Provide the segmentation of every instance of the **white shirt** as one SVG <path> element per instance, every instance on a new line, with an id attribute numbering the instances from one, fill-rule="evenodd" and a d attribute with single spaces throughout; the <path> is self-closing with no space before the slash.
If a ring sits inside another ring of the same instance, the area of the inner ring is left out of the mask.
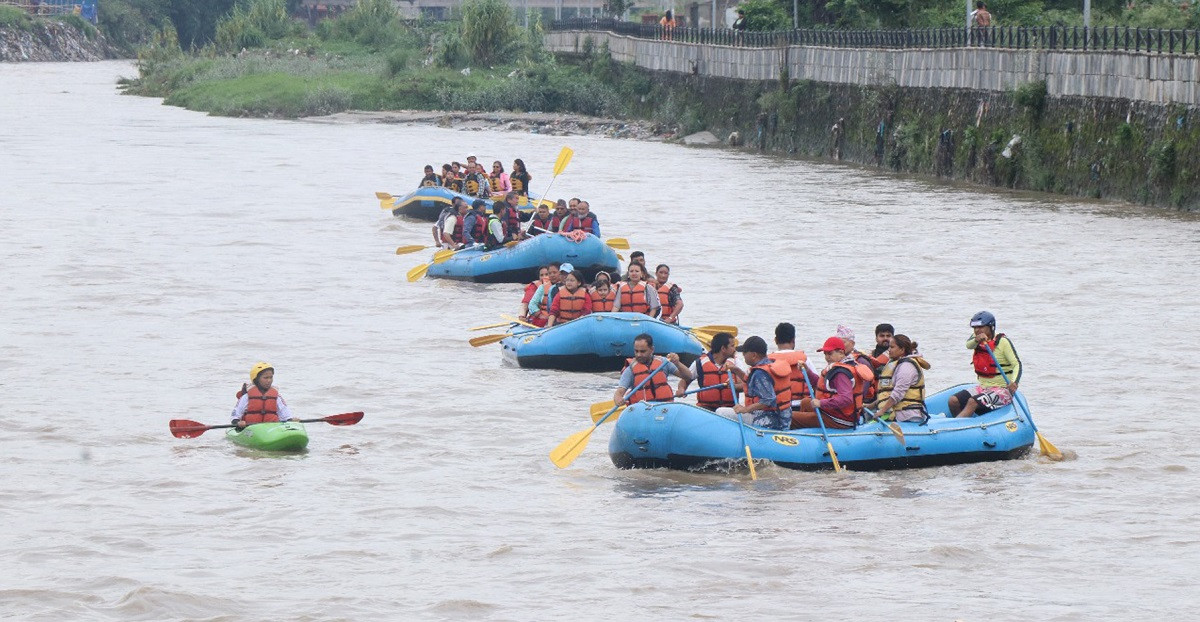
<path id="1" fill-rule="evenodd" d="M 243 419 L 248 403 L 249 398 L 248 394 L 243 394 L 231 414 L 233 422 Z M 277 398 L 277 408 L 280 421 L 287 421 L 295 417 L 281 396 Z"/>

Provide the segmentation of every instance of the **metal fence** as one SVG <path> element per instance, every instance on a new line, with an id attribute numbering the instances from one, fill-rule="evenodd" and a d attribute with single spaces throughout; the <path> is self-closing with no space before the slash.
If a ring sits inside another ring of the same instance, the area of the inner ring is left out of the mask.
<path id="1" fill-rule="evenodd" d="M 790 45 L 853 48 L 941 48 L 986 47 L 1017 49 L 1138 51 L 1168 54 L 1200 54 L 1200 30 L 1176 30 L 1121 27 L 1088 28 L 1068 26 L 1024 27 L 953 28 L 900 30 L 839 30 L 805 29 L 766 32 L 736 31 L 729 29 L 687 28 L 667 28 L 654 24 L 644 24 L 607 19 L 573 19 L 553 21 L 549 30 L 578 30 L 605 31 L 640 38 L 704 44 L 749 47 L 775 47 Z"/>
<path id="2" fill-rule="evenodd" d="M 0 0 L 0 5 L 9 5 L 24 9 L 31 14 L 46 16 L 65 14 L 81 14 L 81 0 Z"/>

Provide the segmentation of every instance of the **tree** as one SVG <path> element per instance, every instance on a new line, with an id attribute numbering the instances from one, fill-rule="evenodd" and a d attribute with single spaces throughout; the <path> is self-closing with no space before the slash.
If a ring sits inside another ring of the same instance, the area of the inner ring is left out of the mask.
<path id="1" fill-rule="evenodd" d="M 792 28 L 792 20 L 776 0 L 746 0 L 737 7 L 745 12 L 747 30 L 756 31 L 765 31 L 786 30 Z"/>

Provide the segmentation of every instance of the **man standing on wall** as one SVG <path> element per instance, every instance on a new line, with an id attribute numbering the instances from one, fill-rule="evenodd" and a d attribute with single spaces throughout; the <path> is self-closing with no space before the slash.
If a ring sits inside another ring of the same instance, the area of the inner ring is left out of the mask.
<path id="1" fill-rule="evenodd" d="M 978 45 L 985 45 L 988 41 L 989 31 L 992 21 L 992 16 L 988 11 L 983 0 L 976 0 L 976 8 L 970 15 L 970 19 L 972 38 Z"/>

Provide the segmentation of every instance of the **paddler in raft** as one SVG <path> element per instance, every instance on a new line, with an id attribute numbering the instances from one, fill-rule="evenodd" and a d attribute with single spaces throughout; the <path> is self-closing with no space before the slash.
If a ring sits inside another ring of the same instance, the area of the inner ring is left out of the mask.
<path id="1" fill-rule="evenodd" d="M 660 300 L 660 320 L 665 323 L 678 325 L 678 318 L 684 306 L 681 296 L 681 288 L 676 284 L 669 282 L 670 268 L 665 264 L 659 264 L 655 270 L 656 281 L 655 286 Z"/>
<path id="2" fill-rule="evenodd" d="M 827 339 L 818 351 L 823 353 L 828 366 L 818 375 L 805 368 L 805 372 L 816 393 L 815 398 L 802 399 L 801 410 L 792 412 L 792 428 L 818 428 L 823 420 L 826 427 L 840 429 L 851 429 L 856 427 L 863 405 L 857 363 L 849 354 L 849 349 L 841 338 L 835 335 Z M 821 422 L 817 419 L 816 409 L 820 409 Z"/>
<path id="3" fill-rule="evenodd" d="M 582 278 L 578 271 L 568 270 L 562 278 L 562 285 L 553 297 L 547 321 L 547 327 L 553 326 L 557 323 L 567 322 L 592 313 L 592 302 L 591 295 L 583 285 Z"/>
<path id="4" fill-rule="evenodd" d="M 733 413 L 751 415 L 753 426 L 771 429 L 784 430 L 788 429 L 792 420 L 791 401 L 791 365 L 781 360 L 777 361 L 767 356 L 767 344 L 761 337 L 751 336 L 737 351 L 742 353 L 750 371 L 747 375 L 744 403 L 734 405 Z M 732 418 L 723 413 L 717 413 Z"/>
<path id="5" fill-rule="evenodd" d="M 438 187 L 442 186 L 442 179 L 435 172 L 433 166 L 427 164 L 424 168 L 424 176 L 419 184 L 418 188 L 425 187 Z"/>
<path id="6" fill-rule="evenodd" d="M 925 403 L 925 383 L 923 370 L 930 369 L 930 364 L 917 352 L 918 344 L 902 334 L 897 334 L 889 338 L 889 362 L 885 364 L 880 373 L 878 386 L 880 399 L 874 406 L 878 418 L 885 420 L 893 415 L 896 422 L 910 422 L 923 423 L 928 420 Z"/>
<path id="7" fill-rule="evenodd" d="M 641 264 L 631 263 L 628 269 L 628 280 L 620 282 L 617 285 L 613 311 L 637 312 L 645 314 L 651 317 L 657 317 L 661 306 L 660 299 L 653 287 L 644 282 L 645 276 L 645 268 Z"/>
<path id="8" fill-rule="evenodd" d="M 784 322 L 777 325 L 775 332 L 775 342 L 777 351 L 770 356 L 775 360 L 781 360 L 790 365 L 792 409 L 794 413 L 801 409 L 802 400 L 810 397 L 809 391 L 803 375 L 806 368 L 815 374 L 816 370 L 804 351 L 795 347 L 795 326 L 790 323 Z"/>
<path id="9" fill-rule="evenodd" d="M 974 351 L 972 360 L 978 384 L 972 391 L 962 390 L 949 398 L 948 405 L 951 415 L 957 417 L 970 417 L 984 414 L 1010 404 L 1018 387 L 1022 371 L 1021 363 L 1013 345 L 1006 335 L 995 333 L 996 317 L 988 311 L 980 311 L 971 318 L 970 323 L 974 335 L 966 342 L 966 348 Z M 998 360 L 1000 367 L 995 366 Z"/>
<path id="10" fill-rule="evenodd" d="M 615 390 L 613 400 L 616 405 L 633 404 L 642 401 L 673 401 L 675 393 L 670 386 L 668 376 L 673 375 L 690 382 L 694 377 L 686 367 L 682 367 L 677 353 L 668 353 L 665 359 L 654 356 L 653 337 L 645 332 L 634 338 L 634 358 L 627 360 L 627 365 L 621 375 L 618 388 Z M 653 374 L 650 380 L 637 391 L 626 398 L 626 394 L 641 383 L 649 374 Z"/>
<path id="11" fill-rule="evenodd" d="M 242 430 L 246 425 L 258 423 L 287 421 L 295 417 L 284 400 L 273 386 L 273 367 L 266 362 L 258 362 L 250 370 L 251 385 L 243 384 L 242 390 L 238 392 L 238 401 L 232 413 L 232 423 Z"/>
<path id="12" fill-rule="evenodd" d="M 699 356 L 689 368 L 699 387 L 718 387 L 700 391 L 697 396 L 697 406 L 714 412 L 719 408 L 731 408 L 737 404 L 733 389 L 743 392 L 745 387 L 746 373 L 736 366 L 736 343 L 733 336 L 726 332 L 717 332 L 712 338 L 710 351 Z M 683 397 L 691 381 L 681 379 L 676 390 L 676 397 Z M 733 388 L 727 383 L 730 372 L 735 379 Z"/>
<path id="13" fill-rule="evenodd" d="M 595 214 L 590 212 L 590 204 L 586 201 L 580 200 L 575 207 L 575 213 L 566 220 L 561 228 L 561 232 L 565 233 L 576 230 L 581 230 L 594 235 L 600 238 L 600 226 L 597 218 Z"/>

